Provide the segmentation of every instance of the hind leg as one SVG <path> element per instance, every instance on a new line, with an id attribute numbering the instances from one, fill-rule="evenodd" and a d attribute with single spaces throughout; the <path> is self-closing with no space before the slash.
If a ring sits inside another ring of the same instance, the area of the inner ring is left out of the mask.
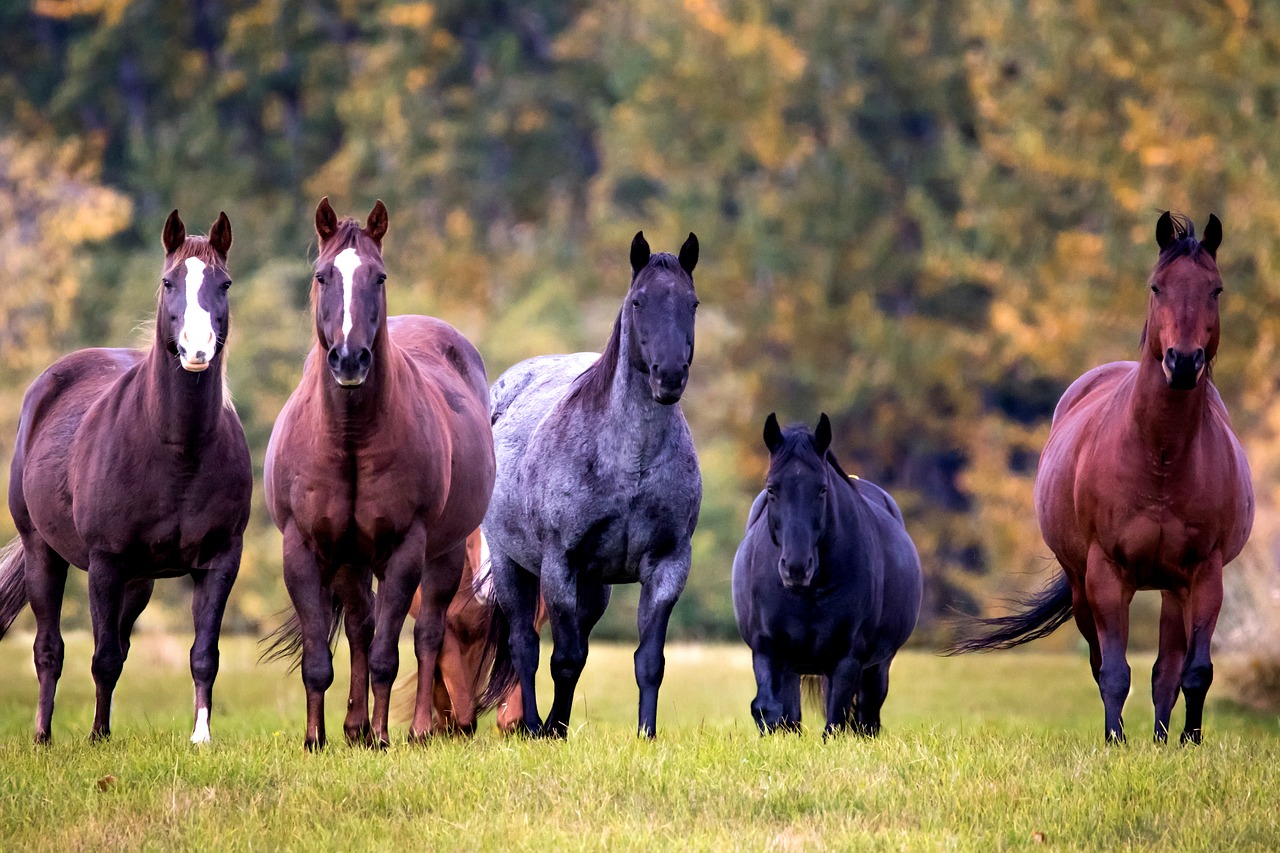
<path id="1" fill-rule="evenodd" d="M 779 725 L 784 731 L 801 732 L 802 708 L 801 678 L 797 673 L 789 672 L 784 675 L 781 688 L 781 693 L 783 701 L 783 710 Z"/>
<path id="2" fill-rule="evenodd" d="M 520 702 L 520 714 L 512 720 L 513 730 L 518 733 L 541 734 L 542 724 L 537 705 L 535 679 L 540 653 L 540 637 L 534 621 L 538 609 L 540 580 L 501 552 L 498 540 L 490 540 L 491 570 L 499 606 L 510 627 L 509 646 L 513 665 L 519 677 L 519 691 L 508 695 L 512 702 L 518 697 Z"/>
<path id="3" fill-rule="evenodd" d="M 1158 655 L 1152 671 L 1152 695 L 1155 712 L 1154 739 L 1157 743 L 1166 743 L 1171 715 L 1177 700 L 1187 648 L 1186 624 L 1181 592 L 1162 591 Z"/>
<path id="4" fill-rule="evenodd" d="M 1193 576 L 1188 610 L 1189 620 L 1189 652 L 1182 675 L 1182 687 L 1186 702 L 1186 719 L 1180 743 L 1201 744 L 1203 710 L 1208 691 L 1213 679 L 1213 670 L 1210 654 L 1211 641 L 1223 598 L 1221 555 L 1216 553 Z"/>
<path id="5" fill-rule="evenodd" d="M 137 578 L 125 584 L 124 597 L 120 625 L 120 634 L 123 654 L 126 659 L 131 646 L 131 634 L 138 618 L 149 602 L 154 588 L 154 579 L 148 578 Z"/>
<path id="6" fill-rule="evenodd" d="M 420 575 L 421 605 L 414 629 L 415 652 L 417 659 L 417 691 L 414 717 L 410 728 L 409 737 L 411 741 L 420 741 L 434 733 L 432 716 L 436 679 L 446 634 L 448 609 L 457 591 L 463 570 L 465 557 L 465 542 L 460 542 L 452 551 L 431 561 Z"/>
<path id="7" fill-rule="evenodd" d="M 388 560 L 375 601 L 375 626 L 369 661 L 373 701 L 372 723 L 374 744 L 381 748 L 389 746 L 389 723 L 390 695 L 399 667 L 399 638 L 415 592 L 424 580 L 426 533 L 421 523 L 413 525 Z M 415 647 L 419 655 L 419 668 L 423 666 L 418 637 L 434 628 L 442 633 L 443 614 L 433 617 L 434 604 L 424 598 L 415 630 Z M 430 679 L 438 650 L 438 641 L 429 663 L 431 669 L 425 674 Z M 423 676 L 419 672 L 419 685 Z"/>
<path id="8" fill-rule="evenodd" d="M 611 590 L 603 583 L 578 582 L 564 574 L 557 573 L 554 579 L 548 577 L 545 561 L 541 585 L 550 617 L 553 645 L 550 664 L 554 687 L 552 707 L 544 723 L 543 736 L 563 738 L 567 736 L 573 697 L 588 655 L 589 634 L 607 607 Z"/>
<path id="9" fill-rule="evenodd" d="M 91 668 L 96 688 L 95 712 L 90 737 L 91 741 L 109 740 L 114 690 L 123 668 L 124 654 L 120 631 L 126 582 L 123 566 L 117 556 L 94 552 L 91 556 L 88 574 L 89 600 L 94 646 Z"/>
<path id="10" fill-rule="evenodd" d="M 370 687 L 369 654 L 374 632 L 372 583 L 368 573 L 344 566 L 334 578 L 333 589 L 342 602 L 344 611 L 344 627 L 350 653 L 350 682 L 346 713 L 343 726 L 345 739 L 349 745 L 372 746 L 372 732 L 369 713 L 369 693 Z"/>
<path id="11" fill-rule="evenodd" d="M 36 634 L 34 644 L 34 661 L 39 683 L 39 697 L 36 718 L 35 743 L 48 743 L 51 737 L 51 723 L 57 684 L 62 672 L 64 657 L 64 645 L 59 624 L 68 567 L 68 563 L 35 535 L 23 536 L 25 559 L 24 573 L 27 595 L 36 620 Z"/>
<path id="12" fill-rule="evenodd" d="M 881 710 L 888 693 L 889 677 L 889 660 L 879 664 L 864 668 L 855 703 L 854 715 L 856 727 L 859 733 L 871 737 L 877 736 L 881 728 Z"/>
<path id="13" fill-rule="evenodd" d="M 863 669 L 861 662 L 851 655 L 838 663 L 828 675 L 826 703 L 826 725 L 824 729 L 824 738 L 849 730 L 853 724 L 853 704 L 862 681 Z"/>

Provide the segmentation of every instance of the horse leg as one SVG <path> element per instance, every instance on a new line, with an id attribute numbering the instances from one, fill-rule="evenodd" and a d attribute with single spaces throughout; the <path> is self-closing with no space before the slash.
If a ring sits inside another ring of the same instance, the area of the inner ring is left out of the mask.
<path id="1" fill-rule="evenodd" d="M 592 582 L 576 582 L 565 576 L 559 577 L 557 581 L 549 584 L 544 561 L 543 587 L 551 617 L 553 645 L 550 666 L 554 686 L 552 707 L 544 723 L 543 736 L 559 738 L 567 737 L 574 693 L 587 659 L 590 632 L 603 614 L 609 601 L 611 591 L 607 584 Z"/>
<path id="2" fill-rule="evenodd" d="M 389 559 L 378 589 L 375 606 L 375 629 L 369 659 L 373 700 L 372 726 L 374 743 L 379 749 L 389 746 L 389 719 L 390 695 L 398 671 L 399 661 L 398 640 L 415 591 L 425 579 L 425 558 L 426 534 L 422 524 L 414 524 Z M 426 623 L 432 622 L 435 604 L 424 597 L 415 629 L 415 640 Z M 442 621 L 442 613 L 436 618 Z"/>
<path id="3" fill-rule="evenodd" d="M 296 525 L 288 524 L 284 532 L 283 573 L 286 587 L 299 622 L 302 642 L 301 674 L 306 693 L 307 718 L 304 746 L 309 751 L 323 749 L 327 742 L 324 718 L 324 693 L 332 683 L 334 675 L 331 652 L 328 643 L 329 627 L 333 611 L 333 594 L 323 581 L 322 573 L 314 555 L 306 545 Z"/>
<path id="4" fill-rule="evenodd" d="M 207 570 L 194 572 L 193 577 L 195 583 L 192 604 L 194 639 L 190 652 L 190 667 L 195 688 L 195 718 L 191 740 L 193 744 L 209 743 L 210 739 L 209 722 L 212 706 L 212 693 L 220 662 L 219 639 L 226 603 L 239 571 L 243 543 L 241 536 L 234 536 L 224 551 L 213 558 Z"/>
<path id="5" fill-rule="evenodd" d="M 421 605 L 414 629 L 414 642 L 417 661 L 417 692 L 414 717 L 410 728 L 409 737 L 411 741 L 422 741 L 434 732 L 432 716 L 436 680 L 446 633 L 448 608 L 457 592 L 465 562 L 465 540 L 449 552 L 432 560 L 420 574 Z"/>
<path id="6" fill-rule="evenodd" d="M 853 722 L 853 704 L 859 688 L 862 682 L 863 670 L 862 664 L 856 656 L 850 655 L 838 663 L 828 675 L 828 686 L 826 700 L 826 725 L 824 729 L 824 739 L 850 729 Z"/>
<path id="7" fill-rule="evenodd" d="M 96 687 L 95 715 L 90 735 L 91 742 L 107 740 L 110 736 L 113 693 L 121 673 L 124 659 L 120 631 L 125 579 L 116 557 L 93 553 L 88 571 L 90 612 L 94 641 L 94 650 L 91 668 Z"/>
<path id="8" fill-rule="evenodd" d="M 638 735 L 652 739 L 656 734 L 656 724 L 658 695 L 665 668 L 664 646 L 671 612 L 685 585 L 691 562 L 691 549 L 686 541 L 682 549 L 658 562 L 648 576 L 642 575 L 642 588 L 638 612 L 640 641 L 635 656 L 635 671 L 640 693 Z"/>
<path id="9" fill-rule="evenodd" d="M 539 736 L 542 726 L 536 702 L 535 678 L 540 656 L 540 639 L 535 620 L 540 604 L 540 579 L 501 553 L 497 542 L 490 540 L 491 571 L 498 604 L 510 627 L 509 645 L 513 664 L 519 676 L 518 690 L 507 695 L 510 702 L 519 701 L 520 714 L 511 718 L 512 731 Z"/>
<path id="10" fill-rule="evenodd" d="M 349 745 L 372 746 L 372 733 L 369 714 L 369 652 L 374 633 L 372 585 L 368 575 L 351 567 L 344 567 L 335 575 L 334 592 L 342 599 L 344 611 L 344 628 L 350 652 L 350 682 L 346 713 L 343 726 L 345 739 Z"/>
<path id="11" fill-rule="evenodd" d="M 864 668 L 855 704 L 855 723 L 860 734 L 875 738 L 879 734 L 881 727 L 880 713 L 888 692 L 890 662 L 886 661 L 876 665 Z"/>
<path id="12" fill-rule="evenodd" d="M 25 582 L 28 598 L 36 620 L 36 634 L 34 644 L 34 661 L 39 683 L 39 696 L 36 723 L 35 742 L 39 744 L 48 743 L 51 737 L 51 723 L 57 684 L 62 672 L 64 657 L 64 645 L 60 628 L 60 617 L 68 566 L 67 562 L 35 535 L 23 536 Z"/>
<path id="13" fill-rule="evenodd" d="M 1158 655 L 1152 671 L 1152 694 L 1155 711 L 1154 740 L 1158 743 L 1165 743 L 1168 737 L 1170 718 L 1177 699 L 1187 648 L 1187 631 L 1181 592 L 1165 590 L 1162 594 Z"/>
<path id="14" fill-rule="evenodd" d="M 751 704 L 752 716 L 756 723 L 761 735 L 771 734 L 783 725 L 786 716 L 784 692 L 787 679 L 781 665 L 773 655 L 764 650 L 753 649 L 752 658 L 753 671 L 757 684 L 757 693 Z"/>
<path id="15" fill-rule="evenodd" d="M 120 626 L 120 634 L 123 654 L 126 661 L 131 645 L 131 634 L 138 618 L 149 602 L 153 592 L 154 584 L 154 578 L 136 578 L 125 584 Z"/>
<path id="16" fill-rule="evenodd" d="M 1186 719 L 1180 742 L 1200 745 L 1202 738 L 1202 719 L 1205 700 L 1214 676 L 1210 653 L 1211 641 L 1223 598 L 1221 554 L 1215 553 L 1193 576 L 1190 592 L 1189 611 L 1189 654 L 1182 673 L 1182 688 L 1186 701 Z"/>
<path id="17" fill-rule="evenodd" d="M 1085 583 L 1085 590 L 1097 629 L 1101 656 L 1098 680 L 1100 692 L 1104 705 L 1106 739 L 1108 743 L 1121 743 L 1125 741 L 1122 712 L 1131 682 L 1131 673 L 1126 657 L 1129 622 L 1128 610 L 1135 589 L 1123 578 L 1118 567 L 1105 554 L 1096 542 L 1089 551 Z"/>
<path id="18" fill-rule="evenodd" d="M 1096 684 L 1100 684 L 1100 673 L 1102 662 L 1102 658 L 1096 623 L 1083 584 L 1072 583 L 1073 603 L 1073 615 L 1079 631 L 1089 647 L 1091 672 Z"/>
<path id="19" fill-rule="evenodd" d="M 801 732 L 802 708 L 802 699 L 801 678 L 799 674 L 788 671 L 783 678 L 781 688 L 781 696 L 783 703 L 783 708 L 780 726 L 784 731 Z"/>

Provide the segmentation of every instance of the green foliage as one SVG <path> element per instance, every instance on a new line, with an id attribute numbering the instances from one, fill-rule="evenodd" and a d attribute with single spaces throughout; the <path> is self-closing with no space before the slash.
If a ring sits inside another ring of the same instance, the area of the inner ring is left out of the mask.
<path id="1" fill-rule="evenodd" d="M 17 654 L 0 657 L 0 765 L 0 843 L 7 849 L 465 849 L 470 850 L 631 849 L 996 849 L 1034 846 L 1036 833 L 1060 849 L 1275 849 L 1280 835 L 1271 793 L 1280 782 L 1280 738 L 1274 720 L 1210 705 L 1206 743 L 1201 748 L 1156 747 L 1138 736 L 1125 749 L 1102 746 L 1100 705 L 1083 655 L 1007 654 L 951 660 L 910 652 L 896 662 L 882 737 L 823 740 L 817 733 L 759 738 L 747 712 L 753 685 L 746 647 L 678 644 L 670 650 L 656 742 L 634 738 L 635 691 L 628 647 L 596 645 L 581 683 L 568 742 L 522 741 L 483 731 L 473 740 L 443 740 L 418 749 L 398 742 L 387 753 L 348 748 L 339 741 L 317 756 L 302 751 L 303 700 L 298 675 L 254 664 L 254 645 L 243 637 L 224 643 L 211 746 L 197 750 L 187 742 L 191 718 L 184 640 L 150 633 L 135 643 L 118 692 L 113 740 L 94 747 L 86 742 L 93 701 L 87 637 L 71 637 L 51 747 L 33 750 L 29 742 L 36 681 Z M 340 724 L 346 672 L 339 666 L 328 714 L 331 737 Z M 1130 709 L 1131 726 L 1149 726 L 1151 708 L 1139 690 Z"/>
<path id="2" fill-rule="evenodd" d="M 732 636 L 728 568 L 766 461 L 758 432 L 767 412 L 811 423 L 828 411 L 845 465 L 895 493 L 922 554 L 927 576 L 923 637 L 944 635 L 947 607 L 970 610 L 1042 582 L 1045 550 L 1032 521 L 1031 480 L 1057 394 L 1089 366 L 1135 354 L 1157 212 L 1169 208 L 1223 217 L 1224 341 L 1215 376 L 1252 454 L 1263 506 L 1277 505 L 1280 421 L 1270 378 L 1278 347 L 1274 278 L 1280 255 L 1274 119 L 1280 107 L 1280 11 L 1264 4 L 1081 3 L 696 0 L 488 3 L 357 0 L 333 4 L 262 0 L 176 4 L 147 0 L 47 0 L 0 13 L 0 118 L 15 138 L 78 154 L 93 191 L 114 194 L 115 218 L 71 240 L 37 228 L 31 253 L 80 247 L 63 291 L 3 286 L 0 319 L 57 309 L 44 349 L 0 346 L 0 390 L 11 425 L 20 391 L 56 353 L 75 345 L 125 344 L 151 315 L 160 223 L 174 205 L 195 225 L 228 211 L 235 232 L 231 382 L 259 468 L 267 436 L 310 345 L 307 298 L 313 205 L 327 193 L 341 211 L 363 216 L 377 196 L 392 209 L 386 246 L 391 310 L 441 315 L 471 336 L 487 359 L 491 377 L 528 355 L 602 347 L 627 281 L 626 245 L 643 228 L 655 248 L 673 250 L 691 229 L 701 238 L 699 344 L 685 404 L 707 484 L 690 585 L 672 627 L 687 636 Z M 257 631 L 287 602 L 279 577 L 279 542 L 259 503 L 228 624 Z M 634 591 L 620 590 L 600 632 L 617 637 L 634 635 Z M 23 198 L 49 179 L 10 168 L 0 199 Z M 185 586 L 158 593 L 181 623 Z"/>

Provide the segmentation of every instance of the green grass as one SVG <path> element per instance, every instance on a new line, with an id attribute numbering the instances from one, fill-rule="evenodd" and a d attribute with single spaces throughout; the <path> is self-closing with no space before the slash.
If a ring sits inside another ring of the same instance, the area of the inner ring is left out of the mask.
<path id="1" fill-rule="evenodd" d="M 92 696 L 87 637 L 70 637 L 51 748 L 30 745 L 36 689 L 28 637 L 12 636 L 0 648 L 0 849 L 523 849 L 549 851 L 584 849 L 976 849 L 1036 847 L 1036 832 L 1056 849 L 1280 849 L 1280 722 L 1212 703 L 1201 749 L 1150 745 L 1149 658 L 1134 657 L 1135 688 L 1129 704 L 1130 747 L 1109 750 L 1101 745 L 1101 706 L 1083 659 L 1072 655 L 1010 653 L 955 659 L 910 652 L 895 664 L 883 735 L 875 741 L 848 737 L 825 743 L 815 734 L 758 738 L 747 709 L 754 689 L 746 650 L 735 646 L 671 646 L 656 743 L 634 738 L 635 693 L 629 647 L 595 646 L 579 691 L 571 738 L 564 743 L 503 739 L 487 727 L 474 741 L 447 740 L 375 753 L 341 745 L 342 690 L 330 692 L 328 751 L 312 756 L 301 751 L 303 709 L 300 679 L 279 666 L 257 666 L 252 641 L 225 640 L 211 748 L 190 747 L 190 689 L 184 641 L 146 634 L 136 643 L 117 694 L 113 741 L 96 747 L 86 743 Z"/>

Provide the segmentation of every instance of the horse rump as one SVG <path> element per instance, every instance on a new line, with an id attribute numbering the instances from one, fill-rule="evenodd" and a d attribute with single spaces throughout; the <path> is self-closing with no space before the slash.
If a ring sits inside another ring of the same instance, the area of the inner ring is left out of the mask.
<path id="1" fill-rule="evenodd" d="M 0 640 L 4 637 L 14 621 L 28 603 L 28 598 L 25 580 L 25 552 L 20 538 L 16 537 L 0 550 Z"/>
<path id="2" fill-rule="evenodd" d="M 1072 591 L 1066 573 L 1060 573 L 1056 579 L 1042 590 L 1015 601 L 1017 611 L 1006 616 L 989 618 L 973 617 L 964 621 L 970 625 L 989 630 L 985 632 L 955 640 L 942 653 L 952 655 L 983 651 L 1008 649 L 1050 635 L 1073 616 Z"/>

